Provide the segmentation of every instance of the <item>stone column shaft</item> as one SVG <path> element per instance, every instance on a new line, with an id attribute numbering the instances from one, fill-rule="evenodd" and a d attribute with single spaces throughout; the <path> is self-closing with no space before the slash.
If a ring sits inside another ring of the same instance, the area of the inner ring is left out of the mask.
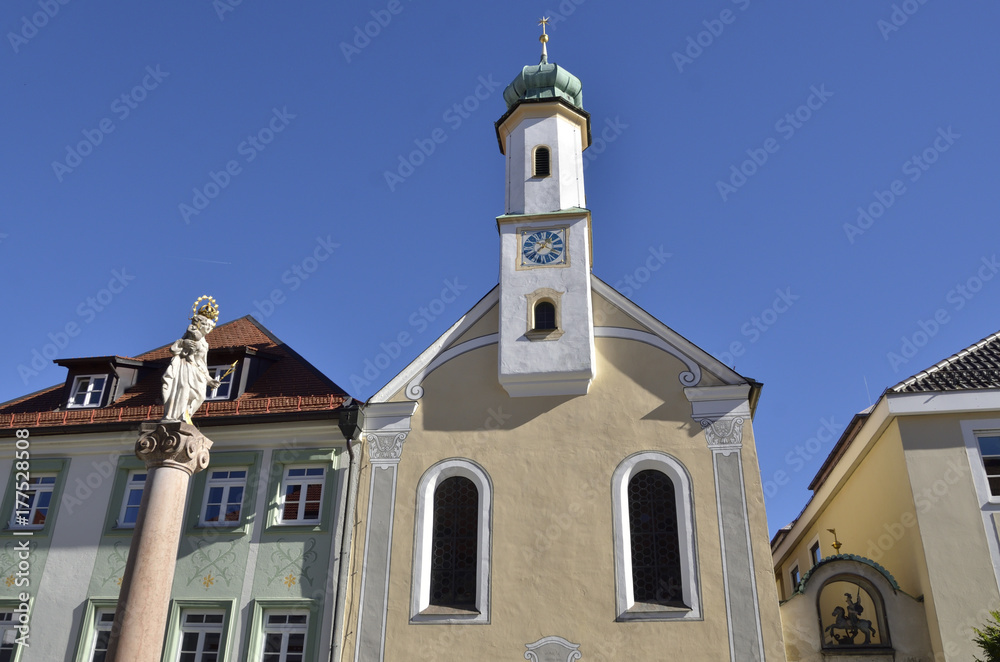
<path id="1" fill-rule="evenodd" d="M 142 423 L 142 433 L 136 445 L 136 454 L 145 461 L 148 472 L 117 605 L 107 656 L 108 662 L 160 662 L 164 640 L 177 555 L 185 510 L 187 490 L 191 475 L 208 466 L 211 443 L 193 425 L 179 422 Z"/>

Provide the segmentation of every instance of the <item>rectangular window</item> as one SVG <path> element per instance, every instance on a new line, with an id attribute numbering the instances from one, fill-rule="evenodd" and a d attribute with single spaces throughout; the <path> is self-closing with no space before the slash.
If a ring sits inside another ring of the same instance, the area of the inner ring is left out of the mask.
<path id="1" fill-rule="evenodd" d="M 50 508 L 53 492 L 56 482 L 56 474 L 32 474 L 28 483 L 28 490 L 16 491 L 14 506 L 9 523 L 9 528 L 13 530 L 42 529 L 44 525 Z"/>
<path id="2" fill-rule="evenodd" d="M 231 370 L 231 365 L 209 366 L 209 372 L 212 378 L 222 381 L 218 388 L 207 387 L 206 400 L 224 400 L 228 399 L 230 395 L 232 382 L 235 374 L 235 370 Z"/>
<path id="3" fill-rule="evenodd" d="M 219 662 L 224 620 L 224 612 L 220 611 L 202 612 L 195 612 L 183 611 L 180 640 L 177 662 Z"/>
<path id="4" fill-rule="evenodd" d="M 821 558 L 820 545 L 817 540 L 810 548 L 810 556 L 812 560 L 812 563 L 814 566 L 820 562 Z"/>
<path id="5" fill-rule="evenodd" d="M 247 469 L 225 469 L 223 470 L 209 470 L 209 476 L 206 484 L 205 497 L 200 522 L 201 526 L 238 526 L 241 522 L 241 512 L 246 484 Z"/>
<path id="6" fill-rule="evenodd" d="M 91 652 L 90 662 L 105 662 L 115 611 L 114 609 L 99 609 L 96 614 L 94 625 L 94 637 Z"/>
<path id="7" fill-rule="evenodd" d="M 120 516 L 117 523 L 117 528 L 134 528 L 136 523 L 147 474 L 146 470 L 130 471 L 126 485 Z"/>
<path id="8" fill-rule="evenodd" d="M 107 375 L 85 375 L 83 376 L 77 376 L 74 380 L 68 404 L 69 407 L 99 407 L 107 379 Z"/>
<path id="9" fill-rule="evenodd" d="M 1000 436 L 978 437 L 979 446 L 991 496 L 996 497 L 1000 497 Z"/>
<path id="10" fill-rule="evenodd" d="M 0 610 L 0 662 L 11 662 L 14 658 L 18 645 L 16 641 L 19 632 L 15 629 L 16 623 L 13 611 L 7 610 Z"/>
<path id="11" fill-rule="evenodd" d="M 797 589 L 800 582 L 800 575 L 798 563 L 791 568 L 789 572 L 790 582 L 790 589 L 789 594 L 794 593 Z"/>
<path id="12" fill-rule="evenodd" d="M 324 467 L 298 467 L 296 468 L 286 468 L 282 483 L 282 498 L 281 523 L 289 524 L 316 523 L 320 521 L 320 517 L 323 485 L 326 471 Z"/>
<path id="13" fill-rule="evenodd" d="M 262 662 L 303 662 L 304 658 L 308 620 L 308 614 L 304 612 L 286 612 L 264 611 L 263 649 L 258 660 Z"/>

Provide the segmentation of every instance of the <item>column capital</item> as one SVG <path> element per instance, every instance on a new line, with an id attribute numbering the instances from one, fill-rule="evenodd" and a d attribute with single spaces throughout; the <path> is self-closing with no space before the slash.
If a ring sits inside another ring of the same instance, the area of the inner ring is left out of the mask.
<path id="1" fill-rule="evenodd" d="M 742 448 L 743 425 L 751 416 L 748 397 L 750 388 L 748 384 L 728 386 L 685 388 L 685 394 L 692 405 L 692 418 L 703 428 L 709 449 L 722 451 L 727 454 L 734 450 L 738 451 Z"/>
<path id="2" fill-rule="evenodd" d="M 179 469 L 190 475 L 203 470 L 209 465 L 210 457 L 209 450 L 214 443 L 202 434 L 194 425 L 179 421 L 147 421 L 140 424 L 140 435 L 135 446 L 135 455 L 143 460 L 148 470 L 161 467 L 169 467 Z"/>
<path id="3" fill-rule="evenodd" d="M 368 446 L 369 458 L 373 464 L 382 466 L 397 464 L 400 460 L 404 442 L 411 429 L 411 418 L 417 407 L 417 402 L 371 403 L 362 408 L 361 417 L 362 439 Z"/>

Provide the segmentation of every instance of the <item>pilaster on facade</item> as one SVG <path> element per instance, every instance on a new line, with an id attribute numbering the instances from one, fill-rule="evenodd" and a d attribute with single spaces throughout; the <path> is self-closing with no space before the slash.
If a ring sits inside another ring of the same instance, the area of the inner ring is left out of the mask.
<path id="1" fill-rule="evenodd" d="M 722 571 L 725 594 L 731 660 L 764 660 L 763 638 L 757 589 L 741 454 L 744 426 L 752 417 L 749 402 L 750 384 L 685 388 L 685 394 L 692 406 L 692 417 L 704 431 L 708 449 L 712 451 L 720 538 Z"/>
<path id="2" fill-rule="evenodd" d="M 363 408 L 361 415 L 362 438 L 365 444 L 372 467 L 362 569 L 362 580 L 355 653 L 355 662 L 381 662 L 384 658 L 390 562 L 398 465 L 406 438 L 411 429 L 411 418 L 417 407 L 418 402 L 371 403 Z"/>

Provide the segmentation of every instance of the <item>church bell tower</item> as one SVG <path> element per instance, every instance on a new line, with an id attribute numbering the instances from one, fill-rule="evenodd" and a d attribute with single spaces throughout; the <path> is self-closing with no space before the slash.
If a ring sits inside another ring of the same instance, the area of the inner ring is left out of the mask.
<path id="1" fill-rule="evenodd" d="M 539 65 L 525 67 L 503 93 L 508 110 L 495 124 L 501 153 L 506 157 L 505 215 L 497 217 L 501 248 L 500 285 L 499 382 L 512 397 L 586 394 L 595 375 L 595 350 L 590 276 L 592 252 L 590 211 L 586 209 L 582 153 L 590 144 L 590 116 L 582 107 L 582 82 L 565 69 L 547 60 L 546 19 L 542 19 L 542 53 Z"/>

